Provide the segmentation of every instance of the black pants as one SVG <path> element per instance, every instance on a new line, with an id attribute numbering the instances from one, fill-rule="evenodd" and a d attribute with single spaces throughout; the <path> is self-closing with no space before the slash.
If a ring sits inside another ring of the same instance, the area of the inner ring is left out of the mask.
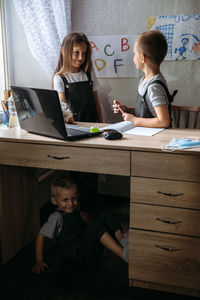
<path id="1" fill-rule="evenodd" d="M 105 212 L 96 218 L 92 224 L 88 224 L 84 229 L 81 234 L 79 239 L 69 248 L 68 255 L 78 263 L 83 264 L 90 264 L 95 262 L 100 259 L 104 248 L 100 241 L 101 238 L 104 233 L 107 232 L 114 238 L 115 232 L 122 229 L 119 223 L 117 218 L 111 212 Z"/>

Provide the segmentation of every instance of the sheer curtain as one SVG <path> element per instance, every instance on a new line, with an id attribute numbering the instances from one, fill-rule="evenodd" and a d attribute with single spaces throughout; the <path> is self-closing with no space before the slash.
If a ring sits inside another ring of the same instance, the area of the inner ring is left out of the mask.
<path id="1" fill-rule="evenodd" d="M 30 50 L 34 57 L 51 76 L 57 64 L 60 49 L 63 38 L 71 31 L 71 12 L 72 0 L 14 0 L 15 8 L 19 18 L 24 28 Z"/>

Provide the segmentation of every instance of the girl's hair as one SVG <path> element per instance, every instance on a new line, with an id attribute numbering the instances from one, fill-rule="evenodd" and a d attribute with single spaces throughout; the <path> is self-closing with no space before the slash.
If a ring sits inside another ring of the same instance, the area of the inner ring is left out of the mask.
<path id="1" fill-rule="evenodd" d="M 77 193 L 77 186 L 74 180 L 69 176 L 62 176 L 54 179 L 51 184 L 51 196 L 55 198 L 60 191 L 60 189 L 64 188 L 65 189 L 75 189 Z"/>
<path id="2" fill-rule="evenodd" d="M 139 35 L 136 40 L 135 43 L 137 43 L 137 50 L 139 51 L 148 57 L 150 61 L 151 61 L 156 64 L 160 65 L 161 63 L 164 59 L 167 53 L 168 47 L 166 39 L 164 35 L 158 30 L 154 30 L 146 32 L 145 32 Z"/>
<path id="3" fill-rule="evenodd" d="M 73 48 L 75 44 L 86 43 L 87 47 L 86 59 L 85 60 L 81 67 L 81 68 L 85 73 L 90 72 L 92 67 L 91 56 L 91 47 L 88 39 L 84 33 L 81 33 L 73 32 L 67 35 L 66 35 L 62 43 L 57 66 L 54 73 L 53 72 L 52 85 L 53 87 L 53 79 L 55 75 L 56 74 L 60 75 L 64 75 L 66 73 L 71 73 L 72 71 L 72 56 Z"/>

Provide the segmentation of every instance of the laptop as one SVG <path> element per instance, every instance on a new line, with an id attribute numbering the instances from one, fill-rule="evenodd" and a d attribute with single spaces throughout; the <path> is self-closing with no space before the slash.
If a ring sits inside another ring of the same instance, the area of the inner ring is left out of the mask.
<path id="1" fill-rule="evenodd" d="M 80 126 L 74 125 L 69 124 L 69 129 L 67 124 L 65 124 L 57 91 L 44 89 L 25 87 L 15 86 L 11 86 L 12 91 L 18 117 L 21 128 L 31 133 L 63 140 L 76 140 L 84 138 L 93 137 L 98 135 L 103 132 L 98 132 L 92 133 L 89 128 L 85 128 Z"/>

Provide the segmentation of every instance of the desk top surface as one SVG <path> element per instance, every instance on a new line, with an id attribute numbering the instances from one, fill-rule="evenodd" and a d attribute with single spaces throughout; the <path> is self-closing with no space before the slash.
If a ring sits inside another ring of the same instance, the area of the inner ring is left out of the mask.
<path id="1" fill-rule="evenodd" d="M 150 150 L 157 151 L 161 151 L 161 145 L 166 144 L 173 138 L 191 138 L 200 139 L 200 129 L 167 129 L 153 136 L 142 136 L 126 134 L 123 134 L 123 138 L 120 140 L 116 140 L 110 141 L 103 138 L 103 135 L 95 137 L 90 138 L 86 138 L 76 141 L 65 141 L 51 138 L 29 133 L 19 127 L 9 129 L 4 127 L 0 127 L 0 143 L 3 142 L 39 144 L 54 145 L 76 147 L 102 148 L 107 149 L 131 150 L 150 151 Z M 182 152 L 191 153 L 200 153 L 200 147 L 197 148 L 195 148 L 179 151 L 174 151 L 177 153 L 184 153 Z M 83 125 L 88 125 L 88 123 L 80 123 Z M 101 126 L 106 125 L 104 124 L 100 124 Z M 90 122 L 89 127 L 92 126 Z"/>

